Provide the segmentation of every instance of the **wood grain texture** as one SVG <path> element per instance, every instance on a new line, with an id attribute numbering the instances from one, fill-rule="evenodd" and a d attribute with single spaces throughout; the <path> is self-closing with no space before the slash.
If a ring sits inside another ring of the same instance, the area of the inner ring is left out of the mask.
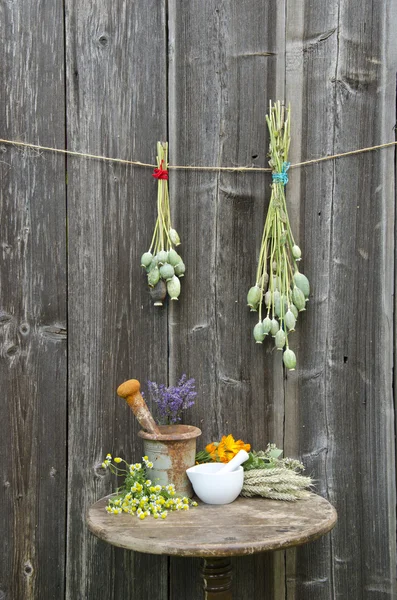
<path id="1" fill-rule="evenodd" d="M 340 524 L 330 537 L 292 555 L 288 571 L 288 598 L 323 599 L 344 597 L 374 599 L 394 597 L 394 485 L 391 480 L 394 471 L 393 412 L 391 377 L 393 342 L 391 327 L 393 265 L 390 250 L 393 246 L 393 154 L 386 151 L 351 158 L 301 171 L 299 179 L 289 190 L 300 195 L 300 237 L 303 247 L 305 272 L 312 282 L 313 294 L 301 329 L 299 397 L 300 401 L 299 438 L 300 452 L 311 475 L 318 480 L 317 489 L 334 503 L 340 515 Z M 372 2 L 329 2 L 322 12 L 309 3 L 288 11 L 287 95 L 294 96 L 294 109 L 302 135 L 294 143 L 292 155 L 303 159 L 374 145 L 390 139 L 394 121 L 396 51 L 386 23 L 396 19 L 387 3 L 381 3 L 374 12 Z"/>
<path id="2" fill-rule="evenodd" d="M 333 441 L 329 437 L 326 408 L 327 402 L 325 371 L 328 358 L 325 346 L 328 324 L 327 304 L 330 293 L 328 270 L 330 259 L 332 231 L 330 225 L 332 217 L 333 163 L 326 163 L 319 167 L 293 171 L 287 191 L 289 206 L 303 256 L 303 271 L 311 280 L 312 295 L 306 311 L 299 320 L 297 331 L 298 344 L 296 348 L 299 364 L 298 387 L 295 399 L 286 405 L 286 452 L 300 454 L 309 474 L 317 481 L 316 489 L 323 495 L 328 496 L 327 465 L 328 453 Z M 338 8 L 336 3 L 327 3 L 327 11 L 311 11 L 309 5 L 302 11 L 302 5 L 290 5 L 287 15 L 286 95 L 292 99 L 292 131 L 291 160 L 295 161 L 333 153 L 335 115 L 330 108 L 337 57 Z M 303 560 L 301 550 L 287 552 L 287 581 L 286 590 L 288 600 L 310 597 L 333 598 L 333 558 L 330 538 L 305 551 Z"/>
<path id="3" fill-rule="evenodd" d="M 87 519 L 88 526 L 95 535 L 113 545 L 146 553 L 161 554 L 189 557 L 211 557 L 244 556 L 308 543 L 326 534 L 335 526 L 337 519 L 336 511 L 328 501 L 316 494 L 309 494 L 307 498 L 294 502 L 283 502 L 261 498 L 247 498 L 239 497 L 232 503 L 220 506 L 198 502 L 198 506 L 182 512 L 170 512 L 165 520 L 157 521 L 150 517 L 143 521 L 129 514 L 112 515 L 105 510 L 109 496 L 102 499 L 89 508 Z"/>
<path id="4" fill-rule="evenodd" d="M 0 538 L 2 542 L 0 561 L 0 598 L 7 599 L 63 598 L 64 592 L 65 525 L 64 501 L 66 490 L 66 303 L 65 276 L 66 256 L 65 233 L 65 181 L 64 158 L 2 146 L 0 165 L 0 257 L 0 370 L 1 392 L 0 407 L 1 439 Z M 2 40 L 0 122 L 1 137 L 64 147 L 64 94 L 62 1 L 21 3 L 3 2 L 0 7 L 0 28 Z"/>
<path id="5" fill-rule="evenodd" d="M 230 432 L 239 437 L 250 440 L 256 448 L 264 448 L 270 440 L 282 443 L 284 394 L 280 357 L 267 345 L 260 348 L 253 343 L 252 331 L 257 317 L 246 307 L 246 295 L 254 280 L 268 197 L 270 177 L 224 173 L 178 173 L 171 174 L 170 185 L 175 208 L 177 228 L 182 238 L 186 271 L 179 305 L 173 308 L 170 318 L 170 372 L 172 379 L 184 372 L 197 379 L 199 394 L 193 417 L 203 431 L 203 444 Z M 283 20 L 283 3 L 264 3 L 253 1 L 242 3 L 212 1 L 183 3 L 175 0 L 169 3 L 169 99 L 170 161 L 177 164 L 266 166 L 267 139 L 264 118 L 269 98 L 269 90 L 281 92 L 283 87 L 283 56 L 278 56 L 278 20 Z M 258 591 L 249 572 L 260 562 L 269 582 L 272 576 L 272 558 L 263 556 L 259 559 L 250 559 L 240 569 L 237 561 L 234 588 L 238 585 L 252 598 Z M 193 575 L 194 564 L 190 569 L 171 571 L 171 589 L 180 590 Z"/>
<path id="6" fill-rule="evenodd" d="M 129 552 L 95 539 L 84 525 L 87 508 L 116 485 L 99 467 L 107 451 L 132 460 L 143 452 L 136 421 L 124 401 L 116 396 L 116 387 L 128 378 L 174 382 L 184 372 L 197 380 L 198 399 L 184 421 L 202 428 L 201 445 L 230 431 L 259 449 L 274 441 L 290 456 L 300 456 L 316 482 L 316 490 L 337 506 L 340 524 L 329 536 L 298 549 L 234 558 L 233 598 L 285 600 L 382 600 L 395 598 L 395 495 L 393 387 L 393 282 L 395 255 L 394 153 L 390 149 L 290 171 L 287 198 L 292 223 L 304 255 L 303 270 L 312 282 L 312 296 L 291 342 L 299 360 L 296 373 L 283 374 L 280 354 L 254 344 L 252 330 L 256 316 L 246 308 L 246 294 L 253 281 L 269 193 L 270 175 L 173 171 L 170 175 L 171 205 L 187 269 L 179 302 L 163 309 L 153 309 L 138 261 L 147 248 L 155 221 L 156 184 L 148 170 L 41 153 L 0 146 L 0 379 L 3 391 L 0 401 L 2 471 L 0 535 L 0 600 L 115 600 L 119 598 L 181 600 L 190 588 L 189 600 L 202 600 L 198 559 L 158 556 Z M 156 141 L 169 138 L 171 162 L 180 164 L 265 166 L 268 140 L 264 119 L 269 99 L 286 99 L 292 103 L 292 162 L 385 142 L 394 138 L 397 58 L 397 4 L 381 0 L 314 2 L 202 0 L 142 0 L 38 2 L 4 0 L 0 6 L 2 53 L 0 120 L 1 137 L 154 163 Z M 69 381 L 68 424 L 66 390 Z"/>
<path id="7" fill-rule="evenodd" d="M 148 249 L 155 222 L 157 188 L 149 170 L 70 159 L 68 163 L 69 249 L 69 322 L 71 333 L 69 352 L 69 374 L 70 396 L 68 528 L 67 599 L 92 598 L 107 600 L 123 597 L 165 599 L 167 594 L 167 558 L 129 556 L 97 542 L 84 525 L 86 508 L 96 499 L 113 489 L 116 483 L 99 467 L 107 452 L 133 462 L 142 456 L 142 442 L 137 438 L 138 425 L 126 403 L 115 395 L 118 385 L 129 378 L 137 378 L 144 384 L 147 379 L 167 381 L 167 312 L 152 306 L 145 278 L 140 267 L 140 255 Z M 66 1 L 68 100 L 68 146 L 73 149 L 111 156 L 138 157 L 149 164 L 155 162 L 156 142 L 166 137 L 165 62 L 165 16 L 164 3 L 142 0 L 131 3 L 124 0 L 104 3 Z M 143 575 L 155 572 L 158 580 Z"/>

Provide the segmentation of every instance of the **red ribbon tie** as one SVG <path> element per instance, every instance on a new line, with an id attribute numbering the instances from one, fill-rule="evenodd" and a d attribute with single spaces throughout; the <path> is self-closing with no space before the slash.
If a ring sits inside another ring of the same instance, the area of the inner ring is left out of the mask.
<path id="1" fill-rule="evenodd" d="M 163 161 L 161 161 L 160 166 L 160 168 L 155 168 L 153 173 L 152 176 L 157 179 L 160 180 L 168 180 L 168 170 L 162 168 L 163 164 Z"/>

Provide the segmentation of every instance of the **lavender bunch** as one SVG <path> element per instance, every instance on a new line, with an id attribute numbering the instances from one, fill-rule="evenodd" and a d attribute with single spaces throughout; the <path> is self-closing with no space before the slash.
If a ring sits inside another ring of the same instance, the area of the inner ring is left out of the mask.
<path id="1" fill-rule="evenodd" d="M 197 394 L 195 391 L 195 379 L 187 379 L 186 374 L 183 374 L 176 386 L 171 386 L 167 387 L 163 384 L 147 381 L 149 394 L 151 401 L 156 404 L 158 416 L 158 420 L 160 424 L 174 424 L 181 420 L 182 412 L 194 405 L 194 400 Z"/>

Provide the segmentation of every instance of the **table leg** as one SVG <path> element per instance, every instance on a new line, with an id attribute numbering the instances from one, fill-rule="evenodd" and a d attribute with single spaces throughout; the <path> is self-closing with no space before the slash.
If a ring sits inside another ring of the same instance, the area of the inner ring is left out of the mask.
<path id="1" fill-rule="evenodd" d="M 205 558 L 202 573 L 205 596 L 205 600 L 232 600 L 231 582 L 232 580 L 232 567 L 230 559 L 226 558 Z"/>

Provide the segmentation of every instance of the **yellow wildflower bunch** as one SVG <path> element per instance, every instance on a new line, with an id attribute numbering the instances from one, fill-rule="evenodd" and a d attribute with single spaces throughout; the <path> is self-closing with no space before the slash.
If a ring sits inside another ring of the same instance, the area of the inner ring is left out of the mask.
<path id="1" fill-rule="evenodd" d="M 190 506 L 197 506 L 197 502 L 192 501 L 185 497 L 181 498 L 177 497 L 174 484 L 170 484 L 166 486 L 154 485 L 147 475 L 147 470 L 154 467 L 148 457 L 144 456 L 141 463 L 130 464 L 118 457 L 113 459 L 109 453 L 102 464 L 103 468 L 108 468 L 112 473 L 125 478 L 122 486 L 118 488 L 116 495 L 109 500 L 106 511 L 111 514 L 118 515 L 122 513 L 133 515 L 142 520 L 151 515 L 156 519 L 160 518 L 166 519 L 168 511 L 188 510 Z M 125 463 L 125 468 L 117 467 L 121 463 Z"/>

